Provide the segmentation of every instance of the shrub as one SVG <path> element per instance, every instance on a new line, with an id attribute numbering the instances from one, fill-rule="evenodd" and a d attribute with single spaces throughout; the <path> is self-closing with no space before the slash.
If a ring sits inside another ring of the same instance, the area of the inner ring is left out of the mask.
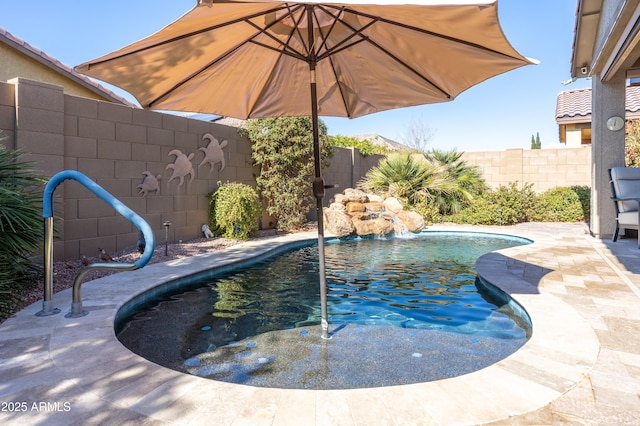
<path id="1" fill-rule="evenodd" d="M 313 205 L 315 199 L 312 192 L 312 182 L 314 175 L 314 163 L 312 121 L 310 117 L 281 117 L 275 118 L 249 120 L 245 129 L 240 131 L 252 141 L 252 158 L 261 171 L 256 178 L 257 188 L 260 194 L 267 202 L 267 213 L 277 220 L 277 226 L 284 231 L 294 229 L 305 223 L 307 214 Z M 326 127 L 321 120 L 319 126 L 320 148 L 323 168 L 329 165 L 327 158 L 333 153 L 326 134 Z"/>
<path id="2" fill-rule="evenodd" d="M 210 205 L 211 227 L 219 232 L 223 237 L 230 238 L 247 239 L 251 236 L 256 234 L 258 229 L 258 222 L 261 215 L 261 204 L 258 196 L 255 190 L 250 186 L 240 183 L 227 183 L 223 184 L 219 184 L 219 188 L 210 196 Z"/>
<path id="3" fill-rule="evenodd" d="M 329 136 L 329 141 L 332 146 L 348 148 L 357 148 L 361 155 L 364 157 L 375 154 L 384 155 L 389 154 L 389 149 L 384 146 L 374 144 L 374 143 L 367 139 L 361 139 L 354 137 L 338 135 L 334 136 Z"/>
<path id="4" fill-rule="evenodd" d="M 511 183 L 507 186 L 502 186 L 496 190 L 489 191 L 474 200 L 469 208 L 465 209 L 459 214 L 447 217 L 446 220 L 458 223 L 494 225 L 505 225 L 533 221 L 558 222 L 574 222 L 590 219 L 590 190 L 588 186 L 555 187 L 538 195 L 532 189 L 532 184 L 526 184 L 522 189 L 518 188 L 516 183 Z"/>
<path id="5" fill-rule="evenodd" d="M 30 285 L 34 283 L 35 275 L 41 272 L 40 268 L 31 262 L 30 257 L 40 246 L 43 241 L 43 229 L 41 205 L 41 192 L 43 179 L 38 176 L 33 169 L 32 164 L 23 160 L 23 154 L 9 149 L 0 144 L 0 317 L 4 317 L 13 311 L 15 298 Z"/>
<path id="6" fill-rule="evenodd" d="M 537 196 L 532 189 L 532 184 L 526 184 L 520 189 L 515 181 L 506 186 L 501 186 L 496 190 L 492 191 L 488 191 L 475 199 L 470 206 L 459 214 L 448 217 L 447 219 L 457 223 L 493 225 L 503 225 L 520 223 L 529 221 L 533 219 Z"/>
<path id="7" fill-rule="evenodd" d="M 591 188 L 588 186 L 582 186 L 576 185 L 570 187 L 578 196 L 580 203 L 582 207 L 583 215 L 585 221 L 590 221 L 591 192 Z"/>
<path id="8" fill-rule="evenodd" d="M 570 222 L 583 221 L 585 217 L 583 206 L 579 197 L 575 190 L 569 187 L 556 187 L 546 191 L 538 196 L 534 220 L 548 222 Z"/>

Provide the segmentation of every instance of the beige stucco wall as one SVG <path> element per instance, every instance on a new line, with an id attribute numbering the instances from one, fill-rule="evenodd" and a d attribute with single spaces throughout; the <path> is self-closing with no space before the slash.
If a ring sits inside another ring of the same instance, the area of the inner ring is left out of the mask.
<path id="1" fill-rule="evenodd" d="M 102 100 L 106 99 L 78 83 L 70 79 L 24 54 L 9 46 L 0 42 L 0 58 L 2 58 L 2 64 L 0 67 L 0 81 L 6 82 L 17 77 L 54 84 L 63 87 L 64 93 L 76 96 Z"/>
<path id="2" fill-rule="evenodd" d="M 566 147 L 582 147 L 582 132 L 580 128 L 576 128 L 576 124 L 568 124 L 566 130 Z"/>
<path id="3" fill-rule="evenodd" d="M 490 187 L 494 188 L 514 182 L 518 182 L 521 187 L 523 183 L 533 183 L 533 191 L 540 192 L 558 186 L 591 185 L 591 149 L 587 147 L 573 148 L 543 149 L 538 150 L 520 149 L 511 149 L 503 151 L 467 152 L 461 157 L 471 165 L 476 165 L 481 169 L 486 182 Z"/>

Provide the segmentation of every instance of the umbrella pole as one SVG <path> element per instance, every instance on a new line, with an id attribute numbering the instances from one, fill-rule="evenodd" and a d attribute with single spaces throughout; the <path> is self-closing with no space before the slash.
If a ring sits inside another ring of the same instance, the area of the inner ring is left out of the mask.
<path id="1" fill-rule="evenodd" d="M 316 203 L 318 226 L 319 283 L 320 287 L 321 311 L 321 336 L 324 340 L 329 338 L 328 331 L 329 326 L 327 316 L 327 293 L 325 263 L 324 233 L 323 206 L 323 199 L 325 191 L 325 185 L 324 180 L 321 175 L 321 162 L 319 132 L 316 83 L 315 72 L 315 63 L 311 62 L 310 67 L 311 110 L 312 116 L 314 160 L 315 178 L 313 182 L 313 191 L 316 198 Z"/>

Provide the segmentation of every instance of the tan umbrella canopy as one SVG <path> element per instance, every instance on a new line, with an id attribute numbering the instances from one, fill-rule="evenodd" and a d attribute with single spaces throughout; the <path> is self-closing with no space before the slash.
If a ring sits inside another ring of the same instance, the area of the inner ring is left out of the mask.
<path id="1" fill-rule="evenodd" d="M 452 100 L 464 90 L 491 77 L 531 63 L 509 44 L 498 23 L 497 1 L 475 0 L 407 0 L 379 2 L 375 0 L 329 3 L 310 0 L 305 2 L 200 0 L 195 7 L 176 21 L 153 35 L 119 50 L 76 67 L 77 71 L 113 84 L 131 93 L 144 108 L 209 113 L 238 118 L 251 118 L 310 115 L 313 119 L 316 178 L 313 185 L 318 207 L 318 230 L 323 337 L 327 337 L 326 294 L 322 213 L 324 182 L 321 178 L 317 120 L 318 116 L 356 117 L 391 109 Z"/>

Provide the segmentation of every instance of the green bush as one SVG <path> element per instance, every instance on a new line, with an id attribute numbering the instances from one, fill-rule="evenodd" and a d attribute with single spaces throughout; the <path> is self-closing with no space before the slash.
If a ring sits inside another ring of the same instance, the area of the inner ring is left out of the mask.
<path id="1" fill-rule="evenodd" d="M 532 189 L 532 184 L 527 184 L 519 189 L 517 183 L 511 183 L 507 186 L 502 186 L 498 189 L 485 192 L 482 196 L 475 198 L 470 206 L 459 214 L 446 217 L 445 220 L 457 223 L 492 225 L 506 225 L 527 222 L 575 222 L 589 219 L 590 189 L 586 186 L 558 187 L 548 190 L 541 194 L 536 194 Z"/>
<path id="2" fill-rule="evenodd" d="M 591 188 L 588 186 L 582 186 L 577 185 L 569 187 L 577 194 L 581 204 L 583 213 L 583 217 L 585 221 L 590 221 L 591 192 Z"/>
<path id="3" fill-rule="evenodd" d="M 240 133 L 248 137 L 252 144 L 252 158 L 261 171 L 256 178 L 257 188 L 261 197 L 266 200 L 266 212 L 277 221 L 277 228 L 287 231 L 295 229 L 306 223 L 306 215 L 314 205 L 315 199 L 312 192 L 312 183 L 314 176 L 314 157 L 312 123 L 311 117 L 280 117 L 263 119 L 251 119 Z M 329 144 L 325 124 L 319 120 L 320 155 L 322 168 L 329 165 L 328 159 L 332 153 L 332 148 Z"/>
<path id="4" fill-rule="evenodd" d="M 31 163 L 24 161 L 21 153 L 11 150 L 0 144 L 0 317 L 4 318 L 13 311 L 16 298 L 33 284 L 37 274 L 41 273 L 41 268 L 33 264 L 30 258 L 39 248 L 43 241 L 43 228 L 41 204 L 43 179 L 36 174 Z"/>
<path id="5" fill-rule="evenodd" d="M 488 191 L 474 199 L 471 205 L 459 214 L 447 217 L 448 220 L 458 223 L 493 225 L 505 225 L 525 222 L 533 220 L 537 198 L 536 194 L 532 189 L 532 184 L 526 184 L 520 189 L 515 181 L 506 186 L 501 186 L 496 190 Z"/>
<path id="6" fill-rule="evenodd" d="M 258 222 L 261 215 L 261 204 L 258 196 L 255 190 L 250 186 L 240 183 L 227 183 L 219 185 L 219 188 L 210 196 L 210 206 L 211 228 L 216 230 L 223 237 L 230 238 L 247 239 L 257 233 L 258 229 Z"/>
<path id="7" fill-rule="evenodd" d="M 347 148 L 357 148 L 361 155 L 364 157 L 375 154 L 384 155 L 389 154 L 389 149 L 384 146 L 374 144 L 374 143 L 367 139 L 362 140 L 355 137 L 338 135 L 334 136 L 329 136 L 329 141 L 332 146 Z"/>
<path id="8" fill-rule="evenodd" d="M 546 191 L 538 196 L 534 220 L 546 222 L 575 222 L 585 220 L 585 211 L 579 195 L 573 188 L 567 187 L 556 187 Z"/>

